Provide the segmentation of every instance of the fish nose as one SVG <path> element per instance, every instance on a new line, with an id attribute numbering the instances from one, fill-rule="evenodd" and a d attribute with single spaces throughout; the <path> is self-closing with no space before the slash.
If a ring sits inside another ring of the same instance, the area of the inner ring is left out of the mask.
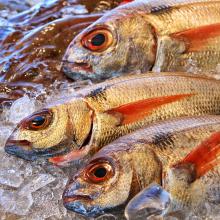
<path id="1" fill-rule="evenodd" d="M 80 183 L 76 182 L 72 182 L 74 183 L 69 184 L 64 191 L 63 196 L 63 197 L 68 198 L 74 197 L 76 195 L 76 191 L 81 188 L 81 187 Z"/>

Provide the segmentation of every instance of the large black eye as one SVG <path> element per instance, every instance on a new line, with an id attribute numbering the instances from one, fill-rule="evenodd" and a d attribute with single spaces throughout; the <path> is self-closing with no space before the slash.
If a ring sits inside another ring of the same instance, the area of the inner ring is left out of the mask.
<path id="1" fill-rule="evenodd" d="M 101 167 L 97 168 L 94 172 L 94 176 L 98 177 L 96 178 L 101 178 L 105 177 L 105 176 L 107 173 L 107 171 L 105 167 Z"/>
<path id="2" fill-rule="evenodd" d="M 107 162 L 100 161 L 100 162 L 93 163 L 88 166 L 85 172 L 86 178 L 87 179 L 91 182 L 96 183 L 100 183 L 108 180 L 113 176 L 114 172 L 112 166 Z"/>
<path id="3" fill-rule="evenodd" d="M 91 51 L 96 52 L 100 52 L 104 51 L 110 47 L 113 42 L 113 37 L 112 33 L 108 30 L 103 28 L 97 28 L 99 29 L 95 29 L 82 37 L 81 44 L 82 42 L 82 46 Z"/>
<path id="4" fill-rule="evenodd" d="M 48 127 L 52 120 L 52 112 L 49 110 L 45 109 L 40 112 L 35 113 L 31 116 L 26 119 L 24 119 L 21 123 L 22 127 L 26 129 L 33 130 L 37 130 L 46 129 L 44 128 Z"/>
<path id="5" fill-rule="evenodd" d="M 95 35 L 91 40 L 91 44 L 94 46 L 101 46 L 105 41 L 105 35 L 100 33 L 100 34 Z"/>
<path id="6" fill-rule="evenodd" d="M 45 123 L 46 118 L 44 117 L 46 116 L 35 116 L 37 117 L 33 118 L 32 122 L 31 120 L 32 126 L 38 127 L 41 126 Z"/>

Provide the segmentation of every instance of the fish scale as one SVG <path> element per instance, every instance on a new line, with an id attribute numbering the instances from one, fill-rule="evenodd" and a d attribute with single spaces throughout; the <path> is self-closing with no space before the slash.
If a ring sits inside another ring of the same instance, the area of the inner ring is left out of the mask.
<path id="1" fill-rule="evenodd" d="M 156 30 L 159 35 L 169 35 L 183 30 L 192 29 L 196 27 L 208 25 L 218 23 L 220 23 L 220 11 L 218 10 L 220 6 L 220 2 L 218 1 L 203 2 L 201 1 L 203 3 L 193 3 L 188 5 L 178 6 L 178 4 L 173 7 L 170 8 L 170 10 L 161 11 L 161 13 L 159 13 L 153 14 L 155 13 L 145 15 L 147 20 L 149 21 Z M 189 17 L 191 17 L 194 19 L 185 19 Z M 163 28 L 166 27 L 166 29 Z"/>

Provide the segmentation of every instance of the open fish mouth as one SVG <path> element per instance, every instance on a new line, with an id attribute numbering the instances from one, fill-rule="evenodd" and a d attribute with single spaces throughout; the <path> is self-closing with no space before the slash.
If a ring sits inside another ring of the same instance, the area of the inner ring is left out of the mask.
<path id="1" fill-rule="evenodd" d="M 9 154 L 14 155 L 23 159 L 27 160 L 32 161 L 36 160 L 41 157 L 48 158 L 55 156 L 59 156 L 67 153 L 70 151 L 70 147 L 68 147 L 64 144 L 60 144 L 55 146 L 44 149 L 34 149 L 31 143 L 31 142 L 24 140 L 18 140 L 20 141 L 14 140 L 10 140 L 10 139 L 6 142 L 5 147 L 5 152 Z"/>
<path id="2" fill-rule="evenodd" d="M 62 62 L 63 62 L 62 66 L 62 70 L 65 74 L 71 78 L 80 79 L 88 79 L 89 75 L 94 73 L 93 70 L 92 66 L 88 63 L 84 62 L 71 62 L 63 60 Z"/>

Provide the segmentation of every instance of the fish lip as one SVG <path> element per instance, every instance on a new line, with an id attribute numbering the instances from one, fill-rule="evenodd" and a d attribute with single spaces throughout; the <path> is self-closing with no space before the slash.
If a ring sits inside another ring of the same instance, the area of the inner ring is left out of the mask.
<path id="1" fill-rule="evenodd" d="M 62 67 L 61 66 L 61 71 L 65 73 L 67 76 L 71 76 L 71 79 L 75 74 L 77 78 L 78 75 L 87 75 L 94 74 L 93 70 L 92 65 L 91 65 L 87 62 L 71 62 L 67 60 L 63 60 Z"/>
<path id="2" fill-rule="evenodd" d="M 42 149 L 34 149 L 32 143 L 26 140 L 14 140 L 8 139 L 6 143 L 4 148 L 6 153 L 16 156 L 29 161 L 34 161 L 41 157 L 48 158 L 55 156 L 64 154 L 70 151 L 70 147 L 66 147 L 64 143 L 63 145 L 62 143 L 52 147 L 50 147 L 46 149 L 40 150 Z"/>
<path id="3" fill-rule="evenodd" d="M 78 200 L 89 201 L 93 199 L 89 196 L 87 195 L 75 195 L 73 196 L 68 196 L 70 197 L 66 196 L 62 196 L 65 198 L 63 198 L 64 204 L 70 203 L 74 202 Z"/>

